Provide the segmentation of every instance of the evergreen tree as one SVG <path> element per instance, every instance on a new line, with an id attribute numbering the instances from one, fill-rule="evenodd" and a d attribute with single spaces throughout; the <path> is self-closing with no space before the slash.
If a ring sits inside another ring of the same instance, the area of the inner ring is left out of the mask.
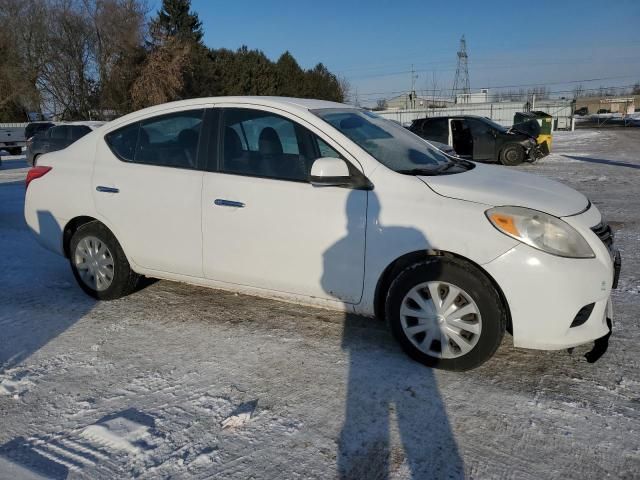
<path id="1" fill-rule="evenodd" d="M 304 72 L 289 51 L 285 51 L 280 57 L 276 63 L 277 87 L 277 95 L 281 96 L 298 97 L 303 95 Z"/>
<path id="2" fill-rule="evenodd" d="M 203 36 L 202 24 L 199 19 L 197 13 L 191 11 L 191 0 L 163 0 L 162 7 L 153 21 L 151 25 L 151 32 L 154 37 L 159 38 L 172 37 L 185 42 L 192 42 L 201 44 Z"/>
<path id="3" fill-rule="evenodd" d="M 191 11 L 191 0 L 163 0 L 162 7 L 158 13 L 156 18 L 151 21 L 150 30 L 152 38 L 152 53 L 160 49 L 168 49 L 170 44 L 174 52 L 187 52 L 187 59 L 181 63 L 182 69 L 181 88 L 175 92 L 176 99 L 192 98 L 209 95 L 211 90 L 210 62 L 208 56 L 208 50 L 202 42 L 203 34 L 202 25 L 196 12 Z M 170 58 L 171 56 L 161 55 L 160 58 Z"/>

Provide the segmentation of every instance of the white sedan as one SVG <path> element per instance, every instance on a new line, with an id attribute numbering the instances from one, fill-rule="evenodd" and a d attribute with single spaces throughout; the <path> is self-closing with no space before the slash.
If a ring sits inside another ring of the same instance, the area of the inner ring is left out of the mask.
<path id="1" fill-rule="evenodd" d="M 141 275 L 326 306 L 369 316 L 385 317 L 402 347 L 413 358 L 429 366 L 458 370 L 474 368 L 492 356 L 508 330 L 517 348 L 562 349 L 590 342 L 609 334 L 611 288 L 615 286 L 619 262 L 609 229 L 598 210 L 581 194 L 554 180 L 448 157 L 402 127 L 366 111 L 337 103 L 303 99 L 256 97 L 227 97 L 189 100 L 155 106 L 112 121 L 59 152 L 46 154 L 28 174 L 25 208 L 26 223 L 44 246 L 68 258 L 79 285 L 91 296 L 108 301 L 132 293 Z"/>

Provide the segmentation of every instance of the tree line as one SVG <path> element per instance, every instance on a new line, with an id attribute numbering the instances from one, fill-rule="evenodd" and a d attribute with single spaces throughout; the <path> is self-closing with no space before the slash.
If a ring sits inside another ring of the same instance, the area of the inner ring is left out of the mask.
<path id="1" fill-rule="evenodd" d="M 343 101 L 348 93 L 348 83 L 331 72 L 321 63 L 310 69 L 303 69 L 289 52 L 285 52 L 274 62 L 261 51 L 243 46 L 237 50 L 208 48 L 203 41 L 203 28 L 196 12 L 192 11 L 190 0 L 164 0 L 161 9 L 150 17 L 144 0 L 0 0 L 0 103 L 0 121 L 26 121 L 30 112 L 55 114 L 59 119 L 110 119 L 141 108 L 169 101 L 197 97 L 225 95 L 267 95 L 290 96 Z"/>

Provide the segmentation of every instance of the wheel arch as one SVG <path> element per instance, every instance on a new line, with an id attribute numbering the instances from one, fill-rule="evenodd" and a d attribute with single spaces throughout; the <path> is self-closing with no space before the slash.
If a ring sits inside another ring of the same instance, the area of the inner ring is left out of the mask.
<path id="1" fill-rule="evenodd" d="M 70 220 L 65 226 L 63 230 L 63 251 L 66 258 L 70 258 L 70 245 L 71 239 L 73 235 L 81 226 L 94 221 L 100 221 L 94 217 L 88 216 L 77 216 Z"/>
<path id="2" fill-rule="evenodd" d="M 503 156 L 503 154 L 505 150 L 511 147 L 516 147 L 522 150 L 523 154 L 523 157 L 526 156 L 526 150 L 524 146 L 520 143 L 517 141 L 509 141 L 504 143 L 499 147 L 498 154 L 498 160 L 502 162 Z"/>
<path id="3" fill-rule="evenodd" d="M 70 243 L 73 235 L 81 226 L 94 221 L 103 225 L 114 237 L 119 244 L 132 270 L 138 273 L 138 267 L 128 253 L 126 247 L 116 233 L 116 230 L 105 220 L 103 218 L 89 215 L 78 215 L 67 222 L 63 230 L 63 251 L 66 258 L 70 258 Z"/>
<path id="4" fill-rule="evenodd" d="M 483 274 L 492 284 L 498 293 L 507 314 L 507 330 L 511 335 L 513 330 L 510 310 L 508 302 L 501 288 L 495 279 L 478 264 L 467 258 L 452 252 L 437 250 L 420 250 L 407 253 L 396 259 L 388 265 L 380 276 L 376 285 L 374 297 L 374 313 L 376 318 L 383 319 L 385 316 L 385 302 L 389 288 L 395 277 L 403 270 L 409 266 L 432 257 L 446 257 L 453 260 L 470 264 Z"/>

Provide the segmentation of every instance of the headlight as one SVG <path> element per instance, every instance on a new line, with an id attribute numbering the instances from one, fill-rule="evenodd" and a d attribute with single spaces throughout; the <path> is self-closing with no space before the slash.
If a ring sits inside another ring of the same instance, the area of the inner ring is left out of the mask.
<path id="1" fill-rule="evenodd" d="M 522 242 L 542 251 L 558 256 L 574 258 L 592 258 L 596 256 L 589 245 L 579 232 L 561 219 L 545 213 L 527 208 L 506 206 L 493 208 L 485 212 L 488 219 L 499 231 Z"/>

